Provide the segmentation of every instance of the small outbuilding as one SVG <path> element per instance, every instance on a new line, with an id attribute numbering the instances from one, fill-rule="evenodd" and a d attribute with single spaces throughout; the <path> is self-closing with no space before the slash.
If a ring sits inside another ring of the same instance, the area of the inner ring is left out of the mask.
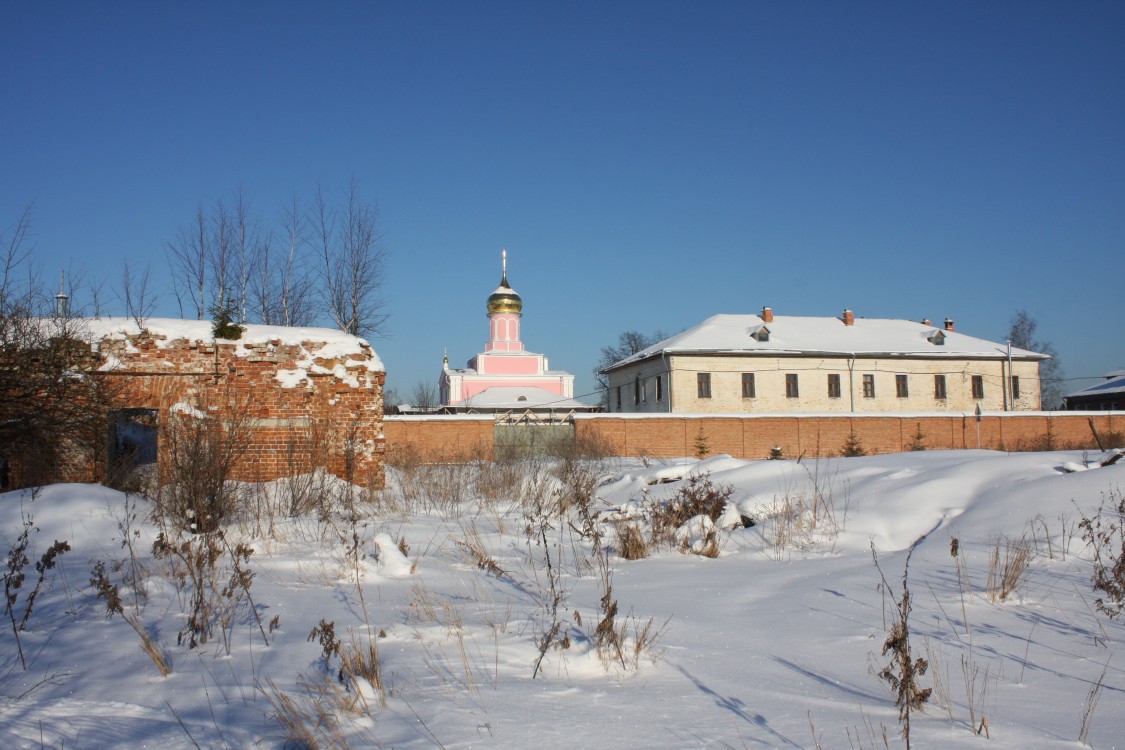
<path id="1" fill-rule="evenodd" d="M 1116 370 L 1106 374 L 1103 381 L 1094 385 L 1067 395 L 1064 400 L 1066 410 L 1094 411 L 1110 411 L 1125 410 L 1125 370 Z"/>

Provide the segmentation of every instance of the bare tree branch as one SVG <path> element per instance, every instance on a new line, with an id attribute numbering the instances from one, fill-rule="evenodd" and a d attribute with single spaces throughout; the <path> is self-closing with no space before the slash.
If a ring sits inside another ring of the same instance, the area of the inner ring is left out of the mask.
<path id="1" fill-rule="evenodd" d="M 329 315 L 340 330 L 359 336 L 377 336 L 383 333 L 388 317 L 384 312 L 384 301 L 380 295 L 384 281 L 386 253 L 378 231 L 378 213 L 376 205 L 360 199 L 358 180 L 352 179 L 347 199 L 340 212 L 328 208 L 322 189 L 318 184 L 311 216 L 322 262 L 323 292 Z"/>
<path id="2" fill-rule="evenodd" d="M 150 316 L 155 308 L 157 300 L 150 287 L 151 275 L 151 263 L 146 263 L 142 270 L 137 270 L 126 258 L 123 262 L 122 283 L 120 298 L 125 309 L 126 316 L 132 318 L 140 328 L 144 328 L 146 319 Z"/>
<path id="3" fill-rule="evenodd" d="M 208 260 L 211 255 L 207 216 L 201 204 L 197 209 L 193 223 L 188 226 L 178 228 L 176 240 L 165 243 L 165 253 L 172 275 L 175 295 L 179 303 L 181 317 L 184 317 L 184 294 L 191 300 L 192 312 L 200 320 L 204 319 L 206 311 L 206 292 L 208 277 Z"/>

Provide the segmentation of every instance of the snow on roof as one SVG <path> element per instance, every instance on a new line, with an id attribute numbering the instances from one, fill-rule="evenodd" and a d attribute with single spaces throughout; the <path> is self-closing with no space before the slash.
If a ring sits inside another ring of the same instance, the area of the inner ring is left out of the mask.
<path id="1" fill-rule="evenodd" d="M 1078 397 L 1088 395 L 1106 395 L 1114 393 L 1125 393 L 1125 371 L 1115 371 L 1107 374 L 1106 380 L 1096 384 L 1074 392 L 1067 395 L 1066 398 Z"/>
<path id="2" fill-rule="evenodd" d="M 776 316 L 768 323 L 769 337 L 765 340 L 751 336 L 767 322 L 756 314 L 718 314 L 688 330 L 657 343 L 606 368 L 608 370 L 665 353 L 792 354 L 873 355 L 909 356 L 941 358 L 956 357 L 1007 357 L 1007 345 L 978 338 L 937 326 L 899 319 L 855 318 L 853 325 L 847 325 L 839 318 L 827 317 Z M 1046 355 L 1013 347 L 1012 356 L 1018 359 L 1048 359 Z"/>
<path id="3" fill-rule="evenodd" d="M 275 342 L 285 345 L 300 346 L 309 343 L 324 344 L 314 352 L 317 359 L 343 359 L 351 355 L 364 355 L 363 364 L 368 371 L 386 371 L 381 360 L 365 339 L 333 329 L 314 327 L 294 327 L 246 324 L 242 336 L 236 343 L 253 345 Z M 157 340 L 157 346 L 168 345 L 177 340 L 211 342 L 216 340 L 212 332 L 213 323 L 209 321 L 159 318 L 145 318 L 144 329 L 156 337 L 164 337 L 163 342 Z M 109 338 L 124 339 L 141 334 L 141 328 L 132 318 L 106 318 L 86 319 L 81 322 L 84 337 L 96 342 Z M 235 349 L 235 355 L 249 355 L 250 351 L 243 346 Z M 348 362 L 356 366 L 360 362 Z"/>
<path id="4" fill-rule="evenodd" d="M 542 388 L 527 386 L 494 386 L 452 405 L 456 407 L 502 409 L 552 408 L 557 409 L 590 408 L 589 404 L 565 397 Z"/>

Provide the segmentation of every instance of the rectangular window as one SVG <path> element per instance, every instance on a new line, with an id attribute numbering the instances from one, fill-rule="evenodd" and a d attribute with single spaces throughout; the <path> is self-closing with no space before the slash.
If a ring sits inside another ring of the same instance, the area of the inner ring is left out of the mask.
<path id="1" fill-rule="evenodd" d="M 755 398 L 755 377 L 754 373 L 742 373 L 742 398 L 746 399 L 751 398 Z"/>
<path id="2" fill-rule="evenodd" d="M 622 390 L 622 386 L 618 386 L 616 390 L 616 410 L 621 412 L 623 403 Z"/>
<path id="3" fill-rule="evenodd" d="M 862 379 L 863 387 L 863 398 L 875 398 L 875 389 L 874 374 L 864 374 Z"/>
<path id="4" fill-rule="evenodd" d="M 641 403 L 641 381 L 640 377 L 636 377 L 634 383 L 634 391 L 633 395 L 634 399 L 634 404 L 636 405 Z"/>
<path id="5" fill-rule="evenodd" d="M 1011 376 L 1011 392 L 1013 401 L 1020 398 L 1020 391 L 1019 376 Z"/>
<path id="6" fill-rule="evenodd" d="M 946 383 L 946 379 L 945 375 L 934 375 L 934 398 L 937 400 L 943 400 L 947 398 Z"/>
<path id="7" fill-rule="evenodd" d="M 896 396 L 899 398 L 906 398 L 909 396 L 908 381 L 907 375 L 903 374 L 895 375 L 896 383 Z"/>
<path id="8" fill-rule="evenodd" d="M 841 394 L 841 383 L 839 374 L 827 374 L 827 382 L 828 398 L 840 398 Z"/>
<path id="9" fill-rule="evenodd" d="M 697 397 L 701 399 L 707 399 L 711 398 L 711 377 L 710 373 L 697 373 Z"/>
<path id="10" fill-rule="evenodd" d="M 973 399 L 984 399 L 983 376 L 979 375 L 973 375 L 971 379 L 972 395 Z"/>
<path id="11" fill-rule="evenodd" d="M 662 392 L 662 376 L 658 375 L 656 378 L 656 399 L 658 402 L 662 400 L 663 393 Z"/>
<path id="12" fill-rule="evenodd" d="M 786 396 L 788 398 L 799 398 L 798 382 L 798 378 L 797 374 L 786 374 L 785 378 Z"/>

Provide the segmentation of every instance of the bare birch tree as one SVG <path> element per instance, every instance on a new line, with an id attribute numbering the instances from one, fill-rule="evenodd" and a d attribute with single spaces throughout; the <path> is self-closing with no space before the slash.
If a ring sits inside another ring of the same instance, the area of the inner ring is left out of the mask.
<path id="1" fill-rule="evenodd" d="M 204 319 L 207 308 L 208 259 L 211 257 L 209 223 L 204 207 L 199 205 L 192 224 L 178 228 L 176 239 L 165 243 L 165 252 L 173 280 L 173 291 L 178 303 L 181 317 L 185 317 L 185 301 L 191 302 L 187 314 L 194 314 L 198 320 Z"/>
<path id="2" fill-rule="evenodd" d="M 262 323 L 270 325 L 297 326 L 311 325 L 314 319 L 312 284 L 307 261 L 308 241 L 306 224 L 298 198 L 294 197 L 283 208 L 277 235 L 270 231 L 263 232 L 255 258 L 251 311 Z"/>
<path id="3" fill-rule="evenodd" d="M 214 300 L 212 308 L 208 310 L 214 317 L 231 312 L 230 292 L 232 285 L 232 272 L 235 261 L 233 249 L 235 242 L 234 222 L 223 198 L 216 201 L 212 210 L 210 253 L 208 259 L 211 282 L 210 297 Z"/>
<path id="4" fill-rule="evenodd" d="M 261 251 L 261 228 L 259 220 L 251 216 L 249 203 L 243 186 L 239 185 L 234 194 L 233 201 L 233 226 L 235 258 L 233 264 L 233 291 L 237 296 L 237 300 L 231 300 L 229 307 L 237 309 L 239 321 L 247 321 L 249 289 L 251 273 L 258 262 L 256 257 Z"/>
<path id="5" fill-rule="evenodd" d="M 30 314 L 33 308 L 34 288 L 33 280 L 34 272 L 27 270 L 30 265 L 34 246 L 32 235 L 34 204 L 29 202 L 20 212 L 14 224 L 0 232 L 0 264 L 3 268 L 0 272 L 0 315 L 7 316 L 17 312 Z"/>
<path id="6" fill-rule="evenodd" d="M 340 210 L 332 209 L 328 204 L 321 186 L 317 186 L 311 216 L 321 261 L 322 289 L 328 313 L 340 330 L 357 336 L 378 336 L 383 332 L 388 318 L 381 295 L 385 272 L 386 251 L 382 245 L 378 229 L 378 212 L 376 206 L 361 199 L 357 180 L 352 179 L 347 198 Z"/>
<path id="7" fill-rule="evenodd" d="M 1012 346 L 1048 355 L 1050 359 L 1042 361 L 1039 366 L 1041 390 L 1041 406 L 1045 409 L 1052 410 L 1061 408 L 1065 394 L 1064 387 L 1065 375 L 1058 354 L 1052 344 L 1036 337 L 1038 323 L 1026 310 L 1021 309 L 1012 314 L 1008 338 Z"/>
<path id="8" fill-rule="evenodd" d="M 126 316 L 132 318 L 139 328 L 144 328 L 146 319 L 151 315 L 156 306 L 158 299 L 151 288 L 151 263 L 146 263 L 142 268 L 138 268 L 126 258 L 122 266 L 122 285 L 120 293 L 120 299 L 124 308 Z"/>

